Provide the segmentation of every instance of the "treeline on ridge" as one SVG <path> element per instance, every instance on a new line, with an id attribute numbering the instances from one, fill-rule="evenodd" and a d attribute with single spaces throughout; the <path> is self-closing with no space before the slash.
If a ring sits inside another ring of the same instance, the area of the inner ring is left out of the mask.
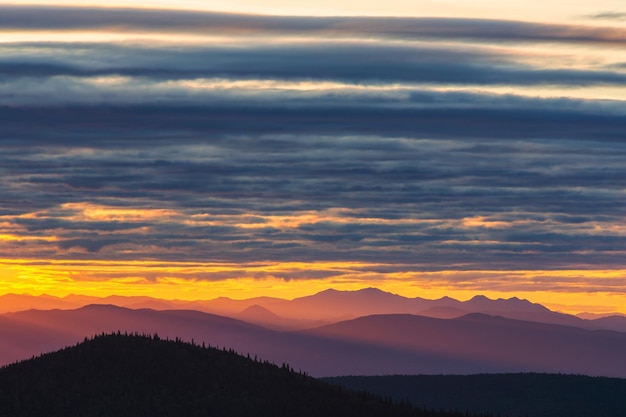
<path id="1" fill-rule="evenodd" d="M 460 417 L 464 416 L 487 417 L 489 414 L 476 414 L 433 411 L 415 408 L 408 404 L 361 391 L 354 391 L 318 380 L 293 370 L 287 365 L 278 366 L 271 363 L 239 355 L 233 351 L 187 343 L 180 340 L 165 340 L 155 335 L 101 334 L 69 348 L 0 368 L 0 417 L 135 417 L 256 416 L 367 417 L 371 416 Z"/>

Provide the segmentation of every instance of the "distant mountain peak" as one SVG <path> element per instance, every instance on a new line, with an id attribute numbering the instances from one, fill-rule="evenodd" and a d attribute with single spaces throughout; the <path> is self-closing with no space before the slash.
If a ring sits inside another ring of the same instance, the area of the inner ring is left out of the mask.
<path id="1" fill-rule="evenodd" d="M 552 313 L 551 310 L 540 304 L 533 303 L 525 299 L 521 299 L 517 297 L 512 297 L 507 299 L 501 298 L 495 299 L 491 299 L 483 295 L 478 295 L 462 303 L 465 307 L 474 312 L 481 312 L 509 317 L 522 318 L 526 320 L 530 320 L 537 319 L 536 314 Z M 520 316 L 520 314 L 530 314 L 536 316 Z M 552 321 L 556 317 L 543 318 Z"/>
<path id="2" fill-rule="evenodd" d="M 362 293 L 381 294 L 385 294 L 396 295 L 389 292 L 387 292 L 375 287 L 367 287 L 354 290 L 340 290 L 333 288 L 329 288 L 325 290 L 319 292 L 316 294 L 336 294 L 340 293 L 344 294 L 355 293 Z"/>
<path id="3" fill-rule="evenodd" d="M 353 295 L 382 296 L 389 296 L 406 298 L 399 295 L 392 293 L 373 287 L 368 287 L 355 290 L 339 290 L 331 288 L 319 292 L 311 297 L 322 295 Z"/>
<path id="4" fill-rule="evenodd" d="M 259 305 L 255 304 L 248 307 L 243 310 L 239 313 L 239 316 L 244 317 L 267 318 L 272 318 L 276 319 L 280 317 L 267 308 Z"/>
<path id="5" fill-rule="evenodd" d="M 356 290 L 356 292 L 378 293 L 390 294 L 392 294 L 374 287 L 366 287 L 368 288 L 363 288 L 359 290 Z"/>
<path id="6" fill-rule="evenodd" d="M 233 299 L 228 297 L 222 296 L 220 297 L 218 297 L 212 300 L 213 301 L 233 301 Z"/>
<path id="7" fill-rule="evenodd" d="M 342 292 L 346 292 L 345 291 L 341 291 L 334 288 L 330 288 L 323 290 L 317 293 L 318 294 L 333 294 Z"/>
<path id="8" fill-rule="evenodd" d="M 79 308 L 77 309 L 80 310 L 128 310 L 130 309 L 124 307 L 118 306 L 114 304 L 98 303 L 92 303 Z"/>
<path id="9" fill-rule="evenodd" d="M 478 294 L 471 298 L 469 301 L 493 301 L 493 300 L 481 294 Z"/>

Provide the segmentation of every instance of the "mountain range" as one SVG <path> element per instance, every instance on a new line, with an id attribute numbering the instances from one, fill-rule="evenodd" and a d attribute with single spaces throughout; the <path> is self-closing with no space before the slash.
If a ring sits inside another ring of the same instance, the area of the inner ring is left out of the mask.
<path id="1" fill-rule="evenodd" d="M 119 296 L 99 297 L 72 295 L 61 298 L 45 295 L 37 296 L 9 294 L 0 296 L 0 314 L 31 309 L 47 310 L 52 309 L 74 309 L 92 304 L 109 304 L 134 309 L 147 308 L 155 310 L 195 310 L 238 319 L 276 330 L 301 330 L 370 315 L 389 314 L 410 314 L 438 318 L 457 318 L 472 313 L 479 313 L 526 321 L 564 325 L 590 329 L 612 330 L 626 332 L 626 316 L 617 313 L 610 315 L 595 315 L 588 313 L 578 316 L 552 311 L 541 305 L 514 297 L 507 299 L 491 299 L 479 295 L 467 301 L 461 301 L 448 297 L 432 300 L 418 297 L 409 298 L 372 288 L 353 291 L 341 291 L 330 289 L 313 295 L 288 300 L 270 297 L 261 297 L 239 300 L 222 297 L 211 300 L 188 301 L 184 300 L 166 300 L 143 296 Z"/>
<path id="2" fill-rule="evenodd" d="M 547 372 L 626 377 L 626 362 L 622 361 L 626 348 L 626 333 L 518 320 L 478 313 L 472 313 L 458 318 L 444 319 L 407 314 L 370 315 L 304 330 L 292 331 L 279 331 L 227 317 L 191 310 L 172 310 L 132 309 L 108 305 L 90 305 L 72 310 L 30 310 L 0 315 L 0 363 L 5 364 L 71 345 L 87 336 L 113 331 L 138 332 L 231 348 L 242 354 L 247 354 L 277 363 L 287 362 L 293 367 L 314 376 L 411 374 L 459 374 L 521 372 Z"/>

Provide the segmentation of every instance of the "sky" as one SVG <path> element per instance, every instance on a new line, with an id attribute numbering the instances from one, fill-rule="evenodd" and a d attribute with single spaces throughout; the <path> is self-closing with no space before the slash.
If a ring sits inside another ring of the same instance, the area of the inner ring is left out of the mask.
<path id="1" fill-rule="evenodd" d="M 263 295 L 291 298 L 330 288 L 355 289 L 371 286 L 408 296 L 469 298 L 479 293 L 495 298 L 523 297 L 561 311 L 626 312 L 626 10 L 624 1 L 398 1 L 154 1 L 0 2 L 0 293 L 119 295 L 146 295 L 174 299 L 244 298 Z"/>

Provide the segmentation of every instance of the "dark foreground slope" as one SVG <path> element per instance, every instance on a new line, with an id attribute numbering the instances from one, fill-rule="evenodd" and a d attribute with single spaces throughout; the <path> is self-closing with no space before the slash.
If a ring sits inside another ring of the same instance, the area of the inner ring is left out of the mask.
<path id="1" fill-rule="evenodd" d="M 407 399 L 415 405 L 435 409 L 469 410 L 473 412 L 488 410 L 495 414 L 514 416 L 543 417 L 626 417 L 626 379 L 553 374 L 514 374 L 451 375 L 425 376 L 336 377 L 323 379 L 352 389 L 363 390 L 398 399 Z"/>
<path id="2" fill-rule="evenodd" d="M 143 336 L 130 336 L 117 334 L 97 337 L 72 347 L 0 369 L 0 417 L 44 416 L 48 417 L 99 416 L 123 417 L 194 416 L 360 416 L 442 416 L 446 415 L 414 410 L 407 406 L 396 405 L 368 394 L 354 393 L 289 370 L 286 366 L 281 367 L 240 356 L 232 352 Z"/>

